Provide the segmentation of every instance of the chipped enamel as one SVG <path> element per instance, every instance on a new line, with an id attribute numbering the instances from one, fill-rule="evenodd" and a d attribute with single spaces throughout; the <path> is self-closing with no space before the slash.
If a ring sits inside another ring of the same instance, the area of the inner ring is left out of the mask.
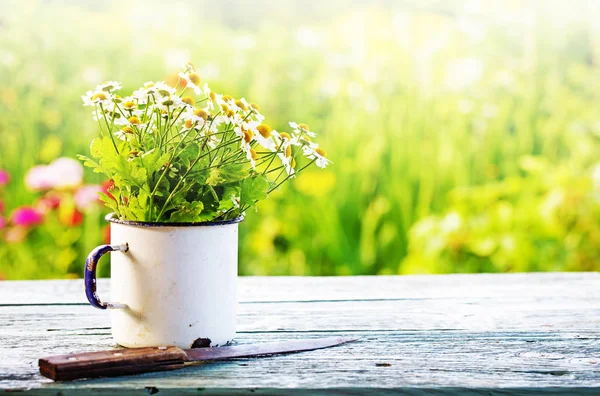
<path id="1" fill-rule="evenodd" d="M 237 300 L 236 286 L 237 270 L 238 221 L 208 226 L 197 225 L 175 226 L 135 223 L 111 222 L 111 242 L 113 246 L 128 244 L 128 251 L 115 252 L 111 256 L 111 303 L 103 303 L 108 308 L 115 308 L 110 311 L 112 334 L 116 342 L 124 347 L 173 346 L 189 348 L 195 343 L 208 341 L 210 346 L 220 346 L 230 343 L 235 336 Z"/>

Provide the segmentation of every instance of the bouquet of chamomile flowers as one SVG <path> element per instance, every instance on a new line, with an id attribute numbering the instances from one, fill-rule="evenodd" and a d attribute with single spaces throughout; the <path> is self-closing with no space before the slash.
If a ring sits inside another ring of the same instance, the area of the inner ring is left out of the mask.
<path id="1" fill-rule="evenodd" d="M 112 188 L 100 198 L 120 219 L 153 222 L 208 222 L 233 219 L 243 215 L 246 210 L 265 198 L 280 185 L 313 164 L 323 168 L 329 164 L 325 151 L 312 139 L 316 136 L 306 124 L 289 123 L 291 132 L 278 132 L 267 125 L 257 104 L 212 92 L 206 83 L 201 86 L 201 80 L 192 64 L 186 64 L 177 84 L 181 92 L 163 82 L 148 82 L 128 96 L 118 96 L 122 86 L 119 82 L 110 81 L 100 85 L 82 97 L 84 104 L 93 108 L 93 118 L 98 122 L 100 136 L 91 142 L 91 157 L 79 156 L 88 167 L 112 180 Z M 302 167 L 298 167 L 296 160 L 299 155 L 305 157 Z"/>

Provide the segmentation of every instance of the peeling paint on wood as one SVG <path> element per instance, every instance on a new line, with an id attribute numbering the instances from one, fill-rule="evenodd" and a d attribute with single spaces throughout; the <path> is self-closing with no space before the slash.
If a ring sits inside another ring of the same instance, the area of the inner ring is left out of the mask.
<path id="1" fill-rule="evenodd" d="M 81 281 L 38 281 L 0 282 L 0 389 L 27 390 L 35 394 L 141 394 L 317 394 L 365 394 L 371 391 L 379 393 L 424 394 L 563 394 L 567 390 L 581 394 L 600 394 L 600 275 L 595 273 L 575 274 L 548 274 L 418 276 L 404 277 L 284 278 L 240 278 L 241 297 L 236 343 L 240 344 L 337 335 L 359 337 L 361 341 L 342 347 L 290 355 L 205 364 L 172 372 L 152 373 L 128 377 L 54 384 L 37 374 L 37 359 L 43 356 L 114 348 L 108 314 L 85 305 Z M 108 290 L 107 280 L 102 280 L 99 287 Z"/>

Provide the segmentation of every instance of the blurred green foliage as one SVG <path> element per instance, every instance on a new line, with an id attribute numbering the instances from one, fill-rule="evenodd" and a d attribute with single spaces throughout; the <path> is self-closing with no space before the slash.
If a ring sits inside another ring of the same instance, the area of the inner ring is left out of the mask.
<path id="1" fill-rule="evenodd" d="M 32 2 L 4 1 L 0 27 L 0 165 L 14 177 L 3 193 L 7 210 L 37 199 L 22 183 L 26 170 L 39 163 L 47 163 L 61 155 L 84 153 L 98 130 L 79 100 L 84 91 L 107 79 L 122 81 L 128 91 L 148 80 L 171 79 L 184 61 L 192 60 L 213 89 L 257 102 L 277 130 L 286 130 L 286 119 L 306 120 L 335 164 L 323 171 L 306 172 L 252 212 L 241 226 L 240 274 L 300 275 L 555 270 L 599 270 L 599 204 L 600 94 L 600 32 L 586 1 L 564 2 L 446 2 L 422 1 L 374 2 L 369 7 L 357 2 L 320 2 L 310 1 L 275 6 L 265 1 L 249 5 L 207 2 Z M 102 241 L 100 215 L 87 220 L 78 231 L 86 242 L 54 265 L 47 262 L 53 248 L 62 246 L 51 236 L 30 234 L 25 245 L 0 244 L 0 275 L 9 278 L 75 276 L 81 272 L 84 250 Z M 72 232 L 65 226 L 50 235 Z M 100 182 L 90 173 L 89 182 Z"/>

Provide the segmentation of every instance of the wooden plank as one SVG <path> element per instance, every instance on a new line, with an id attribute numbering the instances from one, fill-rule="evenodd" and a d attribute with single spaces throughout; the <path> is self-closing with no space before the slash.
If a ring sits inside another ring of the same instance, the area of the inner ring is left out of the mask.
<path id="1" fill-rule="evenodd" d="M 115 347 L 110 335 L 108 313 L 84 305 L 80 281 L 23 282 L 0 282 L 0 389 L 32 389 L 38 394 L 77 393 L 101 394 L 130 393 L 135 390 L 140 394 L 196 392 L 211 394 L 249 393 L 276 394 L 294 392 L 316 394 L 336 393 L 363 394 L 382 388 L 407 394 L 437 393 L 516 394 L 563 393 L 566 388 L 592 394 L 600 387 L 600 321 L 599 274 L 544 274 L 331 278 L 240 278 L 243 300 L 238 311 L 239 344 L 325 336 L 333 334 L 360 336 L 362 341 L 347 346 L 293 355 L 208 364 L 168 373 L 145 374 L 140 376 L 69 383 L 52 383 L 37 374 L 37 359 L 43 356 L 86 351 L 95 351 Z M 29 300 L 23 287 L 37 290 Z M 99 288 L 103 292 L 108 285 L 104 282 Z"/>
<path id="2" fill-rule="evenodd" d="M 507 296 L 578 297 L 593 299 L 600 298 L 600 273 L 519 273 L 517 274 L 475 274 L 392 276 L 322 277 L 239 277 L 239 300 L 244 303 L 251 302 L 310 301 L 378 299 L 447 299 L 468 296 L 475 298 L 487 298 Z M 83 288 L 83 280 L 52 280 L 50 281 L 0 281 L 0 305 L 47 304 L 87 304 Z M 98 294 L 110 296 L 110 284 L 109 279 L 99 279 Z"/>
<path id="3" fill-rule="evenodd" d="M 388 388 L 407 387 L 532 387 L 539 388 L 556 386 L 581 387 L 600 386 L 600 366 L 596 358 L 600 353 L 600 343 L 597 337 L 566 338 L 550 333 L 522 333 L 440 332 L 425 332 L 384 333 L 372 332 L 361 334 L 362 340 L 353 344 L 324 350 L 281 356 L 205 364 L 172 372 L 152 373 L 136 376 L 68 383 L 53 383 L 37 374 L 35 363 L 40 350 L 48 350 L 58 340 L 25 338 L 20 355 L 29 357 L 27 367 L 22 365 L 0 375 L 0 386 L 24 389 L 40 387 L 56 391 L 81 388 L 138 389 L 153 386 L 159 388 L 293 388 L 297 387 L 321 389 L 341 386 L 363 388 L 371 386 Z M 252 343 L 295 338 L 326 336 L 327 332 L 307 335 L 290 334 L 244 335 L 238 343 Z M 64 343 L 54 348 L 51 353 L 61 353 L 90 348 L 89 337 L 73 338 L 58 334 Z M 102 349 L 110 346 L 112 341 L 107 337 L 97 337 L 92 349 Z"/>
<path id="4" fill-rule="evenodd" d="M 487 330 L 552 331 L 594 331 L 600 328 L 600 300 L 593 301 L 564 298 L 510 298 L 481 300 L 465 298 L 461 300 L 408 300 L 346 301 L 316 302 L 312 303 L 294 302 L 265 304 L 257 303 L 240 304 L 238 312 L 238 330 L 246 332 L 370 331 L 423 330 L 470 330 L 483 331 Z M 108 312 L 83 305 L 71 306 L 10 306 L 0 307 L 0 332 L 7 334 L 42 331 L 51 332 L 77 331 L 81 329 L 107 329 L 110 325 Z"/>
<path id="5" fill-rule="evenodd" d="M 350 347 L 345 351 L 350 362 L 368 356 L 371 362 L 393 360 L 424 363 L 418 376 L 431 379 L 431 384 L 448 385 L 446 377 L 436 371 L 464 378 L 463 372 L 467 366 L 478 380 L 499 381 L 499 372 L 510 371 L 505 377 L 511 381 L 522 375 L 528 378 L 533 374 L 536 382 L 543 378 L 544 387 L 561 382 L 570 384 L 573 378 L 595 379 L 600 367 L 594 360 L 600 355 L 598 330 L 600 311 L 597 303 L 580 304 L 576 301 L 545 301 L 546 305 L 523 302 L 523 298 L 512 301 L 491 300 L 486 306 L 467 303 L 460 309 L 452 302 L 426 300 L 420 301 L 375 301 L 265 304 L 242 304 L 239 316 L 239 342 L 259 342 L 274 339 L 308 337 L 322 333 L 355 334 L 363 338 L 363 350 Z M 0 373 L 7 373 L 0 386 L 37 385 L 44 381 L 35 374 L 37 358 L 47 355 L 100 350 L 113 347 L 107 312 L 84 306 L 11 306 L 0 308 Z M 322 370 L 331 370 L 339 365 L 338 356 L 325 354 Z M 509 364 L 505 361 L 516 356 L 525 358 Z M 532 367 L 525 370 L 523 363 L 532 358 Z M 248 381 L 256 381 L 259 374 L 257 370 Z M 219 386 L 229 386 L 225 377 L 222 381 Z M 237 382 L 238 371 L 229 380 Z M 366 376 L 366 381 L 380 381 Z M 575 374 L 565 377 L 564 371 Z M 308 369 L 300 364 L 299 369 Z M 304 359 L 300 356 L 291 359 Z"/>

